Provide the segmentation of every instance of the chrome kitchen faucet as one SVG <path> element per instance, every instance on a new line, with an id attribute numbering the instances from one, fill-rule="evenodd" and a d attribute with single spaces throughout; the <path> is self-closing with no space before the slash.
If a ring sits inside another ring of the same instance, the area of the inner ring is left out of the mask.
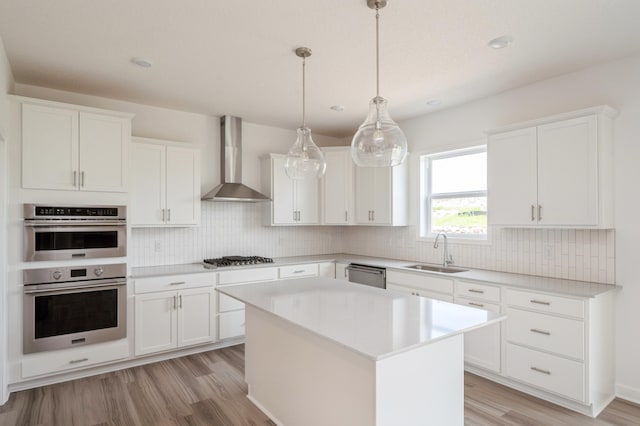
<path id="1" fill-rule="evenodd" d="M 448 239 L 446 234 L 442 232 L 438 233 L 437 235 L 433 246 L 436 250 L 438 247 L 438 241 L 440 236 L 442 236 L 444 241 L 443 255 L 443 259 L 442 266 L 445 268 L 454 263 L 452 256 L 448 253 Z"/>

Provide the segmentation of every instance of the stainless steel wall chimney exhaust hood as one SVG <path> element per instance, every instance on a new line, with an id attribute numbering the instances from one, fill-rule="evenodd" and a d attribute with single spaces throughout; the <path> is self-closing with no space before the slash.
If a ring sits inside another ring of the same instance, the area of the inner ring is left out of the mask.
<path id="1" fill-rule="evenodd" d="M 220 143 L 221 147 L 221 184 L 217 186 L 202 197 L 202 200 L 209 201 L 246 202 L 259 202 L 270 201 L 270 198 L 256 191 L 242 183 L 242 121 L 240 118 L 231 116 L 222 116 L 220 120 L 221 139 Z"/>

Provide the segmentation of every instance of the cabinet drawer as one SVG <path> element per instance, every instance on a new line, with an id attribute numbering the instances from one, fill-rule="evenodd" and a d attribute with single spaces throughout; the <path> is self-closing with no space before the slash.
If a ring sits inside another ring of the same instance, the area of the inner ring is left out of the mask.
<path id="1" fill-rule="evenodd" d="M 278 268 L 274 267 L 268 267 L 266 268 L 247 269 L 239 270 L 235 270 L 219 272 L 219 285 L 241 283 L 245 283 L 274 280 L 278 278 Z"/>
<path id="2" fill-rule="evenodd" d="M 585 397 L 585 383 L 584 364 L 580 362 L 571 360 L 525 348 L 512 344 L 507 344 L 506 353 L 506 375 L 529 384 L 564 396 L 584 403 Z"/>
<path id="3" fill-rule="evenodd" d="M 216 273 L 197 273 L 197 274 L 162 276 L 135 279 L 135 293 L 139 294 L 163 291 L 172 290 L 180 290 L 189 288 L 193 288 L 211 286 L 215 285 L 216 281 Z"/>
<path id="4" fill-rule="evenodd" d="M 581 321 L 511 308 L 507 308 L 506 332 L 507 340 L 524 345 L 578 359 L 584 359 L 584 323 Z"/>
<path id="5" fill-rule="evenodd" d="M 474 300 L 463 297 L 456 296 L 455 303 L 460 305 L 464 305 L 477 308 L 486 310 L 491 312 L 500 313 L 501 309 L 500 304 L 489 303 L 482 301 Z"/>
<path id="6" fill-rule="evenodd" d="M 279 279 L 292 278 L 302 277 L 317 276 L 318 274 L 318 264 L 303 264 L 301 265 L 296 265 L 284 266 L 279 268 Z"/>
<path id="7" fill-rule="evenodd" d="M 245 304 L 224 294 L 218 293 L 218 310 L 220 313 L 225 312 L 244 309 L 245 308 Z"/>
<path id="8" fill-rule="evenodd" d="M 22 361 L 22 377 L 27 378 L 40 375 L 61 372 L 68 370 L 84 368 L 107 362 L 129 357 L 129 345 L 127 339 L 119 340 L 121 341 L 90 345 L 83 347 L 48 352 L 37 354 L 26 355 Z"/>
<path id="9" fill-rule="evenodd" d="M 243 310 L 223 313 L 221 313 L 218 318 L 219 330 L 218 336 L 220 340 L 224 339 L 241 336 L 245 334 L 245 311 Z"/>
<path id="10" fill-rule="evenodd" d="M 396 291 L 408 294 L 444 301 L 448 302 L 453 303 L 453 296 L 445 293 L 441 293 L 407 287 L 394 284 L 387 284 L 387 290 Z"/>
<path id="11" fill-rule="evenodd" d="M 425 274 L 413 274 L 401 273 L 393 271 L 387 271 L 387 282 L 411 287 L 416 289 L 420 289 L 452 294 L 453 294 L 453 280 L 444 278 L 437 277 Z"/>
<path id="12" fill-rule="evenodd" d="M 547 313 L 570 316 L 578 318 L 584 318 L 584 313 L 585 309 L 583 300 L 572 299 L 559 296 L 508 289 L 506 291 L 506 301 L 508 305 L 515 306 Z"/>
<path id="13" fill-rule="evenodd" d="M 455 286 L 455 291 L 457 296 L 479 299 L 491 302 L 500 303 L 500 288 L 498 287 L 466 281 L 456 281 Z"/>

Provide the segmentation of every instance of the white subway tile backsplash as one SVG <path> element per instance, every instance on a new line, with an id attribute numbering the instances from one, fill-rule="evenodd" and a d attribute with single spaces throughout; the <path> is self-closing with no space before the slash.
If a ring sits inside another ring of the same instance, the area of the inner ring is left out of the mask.
<path id="1" fill-rule="evenodd" d="M 202 222 L 200 227 L 182 228 L 134 228 L 129 246 L 133 266 L 147 266 L 199 262 L 203 259 L 228 255 L 256 255 L 274 257 L 336 253 L 342 252 L 363 255 L 401 259 L 409 261 L 435 263 L 442 263 L 442 247 L 434 250 L 432 241 L 417 240 L 417 227 L 323 227 L 319 226 L 301 227 L 271 227 L 262 225 L 263 206 L 259 204 L 204 202 L 202 206 Z M 615 280 L 615 231 L 609 230 L 501 229 L 491 228 L 491 244 L 465 244 L 451 241 L 449 248 L 456 265 L 474 268 L 613 284 Z"/>
<path id="2" fill-rule="evenodd" d="M 468 267 L 576 280 L 592 281 L 611 284 L 615 283 L 615 257 L 613 250 L 615 243 L 615 230 L 567 230 L 545 229 L 495 229 L 491 228 L 491 244 L 484 245 L 450 242 L 450 252 L 453 256 L 455 264 Z M 400 228 L 388 228 L 378 231 L 374 228 L 360 227 L 349 227 L 342 230 L 342 249 L 348 253 L 402 259 L 418 262 L 439 263 L 443 260 L 441 249 L 433 249 L 433 242 L 417 240 L 417 229 L 411 226 Z M 398 248 L 388 242 L 394 240 L 413 241 L 414 249 Z"/>

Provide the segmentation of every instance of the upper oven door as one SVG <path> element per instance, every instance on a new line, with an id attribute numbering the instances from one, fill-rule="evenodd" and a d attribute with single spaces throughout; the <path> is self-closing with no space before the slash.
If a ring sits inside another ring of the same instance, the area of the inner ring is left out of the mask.
<path id="1" fill-rule="evenodd" d="M 76 222 L 53 223 L 44 221 L 25 221 L 25 261 L 56 260 L 64 260 L 82 258 L 126 257 L 126 224 L 111 221 L 82 223 Z"/>

